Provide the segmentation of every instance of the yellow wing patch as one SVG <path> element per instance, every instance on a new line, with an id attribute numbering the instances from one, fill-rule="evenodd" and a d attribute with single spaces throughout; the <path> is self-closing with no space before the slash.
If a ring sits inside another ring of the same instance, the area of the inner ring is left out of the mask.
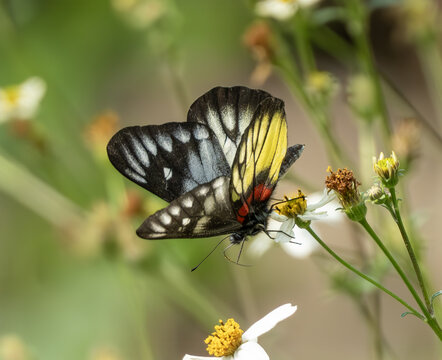
<path id="1" fill-rule="evenodd" d="M 287 150 L 287 127 L 284 110 L 282 102 L 274 98 L 270 98 L 265 100 L 255 114 L 255 117 L 244 134 L 238 150 L 237 155 L 232 168 L 232 179 L 231 183 L 232 191 L 232 200 L 237 202 L 241 197 L 244 202 L 258 185 L 264 186 L 268 189 L 272 189 L 277 182 L 281 165 Z"/>

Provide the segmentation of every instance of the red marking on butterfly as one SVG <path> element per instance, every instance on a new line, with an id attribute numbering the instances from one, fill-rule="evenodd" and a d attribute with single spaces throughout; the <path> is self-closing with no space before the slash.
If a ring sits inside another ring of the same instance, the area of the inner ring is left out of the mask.
<path id="1" fill-rule="evenodd" d="M 248 198 L 239 209 L 237 213 L 237 220 L 242 224 L 249 212 L 250 206 L 253 201 L 263 202 L 269 199 L 273 191 L 273 188 L 267 188 L 264 184 L 260 184 L 254 187 L 252 192 Z"/>

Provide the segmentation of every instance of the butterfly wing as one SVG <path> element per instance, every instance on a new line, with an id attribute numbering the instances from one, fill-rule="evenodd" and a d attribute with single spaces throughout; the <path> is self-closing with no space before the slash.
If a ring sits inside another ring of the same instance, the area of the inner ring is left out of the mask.
<path id="1" fill-rule="evenodd" d="M 268 93 L 261 90 L 250 89 L 246 87 L 237 86 L 228 88 L 222 87 L 216 87 L 206 93 L 196 100 L 190 107 L 187 118 L 187 122 L 198 122 L 206 125 L 213 131 L 219 142 L 229 165 L 232 165 L 240 142 L 242 137 L 252 120 L 255 112 L 261 102 L 265 99 L 273 97 Z"/>
<path id="2" fill-rule="evenodd" d="M 282 164 L 287 152 L 287 127 L 283 102 L 275 98 L 268 98 L 261 102 L 256 112 L 253 119 L 243 136 L 233 163 L 230 191 L 234 211 L 239 222 L 243 223 L 250 212 L 260 212 L 260 205 L 266 205 L 278 180 Z"/>
<path id="3" fill-rule="evenodd" d="M 138 236 L 147 239 L 190 238 L 207 237 L 231 233 L 241 228 L 243 226 L 235 220 L 235 216 L 230 201 L 230 194 L 229 190 L 230 182 L 230 177 L 226 177 L 222 176 L 206 184 L 200 185 L 183 195 L 174 200 L 165 208 L 148 217 L 138 229 L 137 232 Z"/>
<path id="4" fill-rule="evenodd" d="M 220 176 L 230 176 L 230 169 L 223 152 L 213 132 L 204 124 L 188 122 L 190 123 L 167 123 L 163 125 L 137 126 L 124 128 L 112 137 L 107 147 L 108 155 L 111 162 L 122 174 L 139 185 L 163 199 L 169 202 L 190 191 L 200 184 L 207 183 Z"/>
<path id="5" fill-rule="evenodd" d="M 282 162 L 280 169 L 279 175 L 278 177 L 280 178 L 285 175 L 285 174 L 291 166 L 301 155 L 303 151 L 305 146 L 300 144 L 296 144 L 288 148 L 285 156 Z"/>

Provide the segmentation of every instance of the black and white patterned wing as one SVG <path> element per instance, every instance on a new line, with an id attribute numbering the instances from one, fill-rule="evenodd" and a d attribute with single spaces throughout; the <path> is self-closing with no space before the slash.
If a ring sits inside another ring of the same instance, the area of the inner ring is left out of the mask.
<path id="1" fill-rule="evenodd" d="M 137 230 L 137 235 L 146 239 L 196 238 L 207 237 L 231 233 L 243 227 L 236 219 L 231 207 L 229 186 L 231 178 L 222 176 L 206 184 L 200 185 L 171 202 L 167 207 L 159 211 L 147 218 Z"/>
<path id="2" fill-rule="evenodd" d="M 163 125 L 137 126 L 124 128 L 114 135 L 107 146 L 108 155 L 111 162 L 122 174 L 139 185 L 163 199 L 169 202 L 188 192 L 201 184 L 207 183 L 220 176 L 230 176 L 230 169 L 223 152 L 213 132 L 204 124 L 186 122 L 188 123 L 167 123 Z"/>
<path id="3" fill-rule="evenodd" d="M 187 118 L 187 122 L 198 122 L 207 125 L 215 134 L 220 144 L 229 165 L 232 166 L 235 155 L 243 134 L 249 125 L 259 104 L 265 99 L 273 96 L 262 90 L 249 89 L 248 87 L 237 86 L 228 88 L 224 87 L 216 87 L 206 93 L 196 100 L 190 107 Z"/>
<path id="4" fill-rule="evenodd" d="M 305 146 L 300 144 L 296 144 L 288 148 L 285 156 L 282 162 L 279 173 L 279 178 L 283 177 L 288 170 L 293 164 L 301 155 L 303 151 Z"/>

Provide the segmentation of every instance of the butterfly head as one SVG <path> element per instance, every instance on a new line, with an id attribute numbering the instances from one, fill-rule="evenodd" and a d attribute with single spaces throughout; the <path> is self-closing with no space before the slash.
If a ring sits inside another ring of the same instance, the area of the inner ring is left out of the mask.
<path id="1" fill-rule="evenodd" d="M 269 213 L 269 209 L 264 209 L 263 211 L 259 211 L 248 214 L 246 220 L 243 224 L 243 226 L 241 229 L 230 235 L 230 242 L 233 244 L 239 244 L 247 238 L 247 236 L 252 236 L 266 230 L 267 224 L 267 220 Z"/>

